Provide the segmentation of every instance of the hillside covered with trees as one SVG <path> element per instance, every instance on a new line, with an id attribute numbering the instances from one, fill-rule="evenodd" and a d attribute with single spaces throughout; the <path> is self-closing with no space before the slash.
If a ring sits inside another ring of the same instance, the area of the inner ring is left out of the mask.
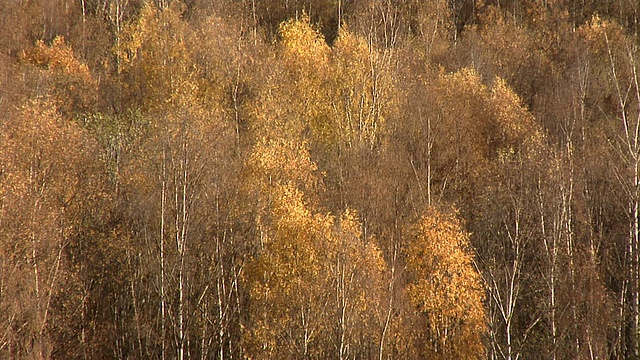
<path id="1" fill-rule="evenodd" d="M 636 0 L 362 0 L 0 0 L 0 359 L 639 359 L 640 323 L 640 6 Z"/>

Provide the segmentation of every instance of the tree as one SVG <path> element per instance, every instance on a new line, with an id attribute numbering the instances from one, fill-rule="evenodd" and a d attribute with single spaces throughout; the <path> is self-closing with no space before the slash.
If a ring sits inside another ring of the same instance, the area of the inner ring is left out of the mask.
<path id="1" fill-rule="evenodd" d="M 71 255 L 79 245 L 86 203 L 93 204 L 90 188 L 101 189 L 99 182 L 94 182 L 101 169 L 94 163 L 95 145 L 76 123 L 62 117 L 51 100 L 41 100 L 24 104 L 18 116 L 6 119 L 2 126 L 0 161 L 0 222 L 2 262 L 0 273 L 2 288 L 0 295 L 2 338 L 0 342 L 0 355 L 8 357 L 49 357 L 59 354 L 74 338 L 73 332 L 82 326 L 72 310 L 81 306 L 78 278 L 79 274 Z"/>
<path id="2" fill-rule="evenodd" d="M 410 275 L 410 280 L 407 289 L 408 296 L 419 315 L 424 318 L 424 332 L 423 356 L 427 358 L 456 359 L 470 359 L 484 357 L 483 335 L 486 331 L 486 316 L 484 306 L 484 293 L 481 278 L 474 266 L 473 254 L 469 249 L 469 234 L 464 231 L 454 214 L 442 213 L 434 209 L 429 209 L 426 215 L 422 216 L 411 233 L 406 249 L 407 269 Z"/>
<path id="3" fill-rule="evenodd" d="M 330 282 L 334 289 L 334 296 L 331 304 L 334 311 L 328 314 L 327 328 L 337 329 L 333 341 L 337 350 L 336 358 L 341 359 L 360 356 L 371 358 L 377 354 L 380 359 L 384 356 L 385 319 L 384 304 L 386 293 L 384 278 L 388 276 L 388 268 L 375 239 L 364 239 L 362 232 L 362 226 L 355 212 L 347 209 L 335 224 L 329 247 L 329 270 L 331 275 Z"/>
<path id="4" fill-rule="evenodd" d="M 181 18 L 182 9 L 178 2 L 173 2 L 169 8 L 159 9 L 151 3 L 146 3 L 140 11 L 137 21 L 131 22 L 119 33 L 118 43 L 114 51 L 118 60 L 118 72 L 121 82 L 120 87 L 123 94 L 119 100 L 127 108 L 138 108 L 144 111 L 162 111 L 167 104 L 174 104 L 180 100 L 178 96 L 193 95 L 197 92 L 195 65 L 193 61 L 192 49 L 196 46 L 192 29 Z"/>
<path id="5" fill-rule="evenodd" d="M 315 186 L 315 164 L 310 160 L 307 145 L 289 139 L 275 138 L 255 145 L 248 163 L 252 184 L 248 190 L 256 201 L 255 218 L 258 234 L 257 244 L 258 248 L 255 258 L 249 263 L 246 278 L 249 289 L 250 336 L 244 339 L 246 351 L 252 357 L 274 357 L 288 358 L 318 356 L 317 338 L 322 335 L 321 324 L 322 304 L 327 301 L 325 290 L 328 281 L 322 267 L 327 261 L 326 244 L 330 231 L 330 217 L 314 214 L 304 199 L 304 189 L 312 190 Z"/>
<path id="6" fill-rule="evenodd" d="M 33 83 L 40 85 L 32 86 L 36 96 L 48 96 L 55 101 L 60 112 L 64 115 L 70 117 L 74 114 L 86 111 L 95 100 L 97 95 L 97 85 L 86 64 L 79 61 L 71 47 L 67 43 L 63 37 L 56 37 L 52 41 L 50 46 L 45 45 L 42 40 L 37 41 L 34 46 L 25 50 L 21 54 L 22 61 L 32 66 L 31 73 Z"/>

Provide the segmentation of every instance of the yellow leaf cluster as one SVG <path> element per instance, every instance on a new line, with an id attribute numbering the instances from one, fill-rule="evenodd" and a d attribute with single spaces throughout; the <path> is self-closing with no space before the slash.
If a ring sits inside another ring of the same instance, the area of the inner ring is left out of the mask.
<path id="1" fill-rule="evenodd" d="M 320 68 L 326 64 L 328 60 L 329 47 L 323 39 L 321 34 L 312 27 L 308 15 L 304 14 L 300 20 L 292 19 L 281 24 L 279 30 L 281 36 L 284 49 L 284 55 L 287 60 L 303 68 Z"/>
<path id="2" fill-rule="evenodd" d="M 292 184 L 298 187 L 303 187 L 308 189 L 313 188 L 316 181 L 316 176 L 317 166 L 311 159 L 306 141 L 298 141 L 280 138 L 274 139 L 264 139 L 255 145 L 252 153 L 247 163 L 249 169 L 258 181 L 257 184 L 264 190 L 270 189 L 273 185 L 280 184 Z"/>
<path id="3" fill-rule="evenodd" d="M 495 77 L 492 88 L 488 89 L 483 83 L 476 70 L 465 68 L 454 73 L 440 75 L 438 87 L 439 91 L 438 99 L 439 105 L 448 121 L 456 126 L 445 131 L 454 133 L 447 134 L 447 138 L 456 138 L 468 146 L 467 155 L 473 158 L 481 156 L 486 160 L 504 151 L 514 151 L 520 148 L 525 144 L 540 143 L 542 139 L 542 134 L 533 116 L 526 108 L 517 94 L 510 88 L 505 80 L 499 77 Z M 484 159 L 475 159 L 476 164 Z"/>
<path id="4" fill-rule="evenodd" d="M 626 42 L 625 30 L 618 24 L 614 22 L 600 18 L 596 13 L 588 23 L 579 28 L 580 34 L 587 43 L 594 55 L 602 57 L 608 57 L 609 50 L 613 50 L 614 53 L 621 50 L 624 51 L 624 46 Z"/>
<path id="5" fill-rule="evenodd" d="M 493 106 L 497 126 L 502 136 L 503 147 L 517 147 L 527 141 L 540 141 L 542 136 L 537 128 L 534 117 L 521 103 L 521 101 L 517 94 L 507 85 L 506 81 L 496 76 L 494 84 L 491 90 L 491 103 Z"/>
<path id="6" fill-rule="evenodd" d="M 394 81 L 387 61 L 383 53 L 371 47 L 364 38 L 353 33 L 346 28 L 341 31 L 332 50 L 332 75 L 329 97 L 332 105 L 332 117 L 334 121 L 334 134 L 337 139 L 348 146 L 362 145 L 372 148 L 379 142 L 384 131 L 386 116 L 393 112 L 396 105 L 393 95 Z"/>
<path id="7" fill-rule="evenodd" d="M 273 358 L 286 358 L 292 354 L 303 354 L 302 343 L 307 342 L 316 354 L 327 353 L 322 344 L 334 343 L 333 330 L 340 322 L 345 329 L 344 339 L 346 343 L 354 342 L 358 336 L 379 336 L 375 330 L 375 309 L 380 308 L 383 285 L 381 280 L 386 266 L 381 252 L 373 242 L 367 243 L 363 241 L 360 223 L 355 212 L 348 210 L 337 221 L 332 215 L 318 213 L 305 201 L 303 192 L 289 184 L 283 185 L 277 184 L 271 187 L 272 206 L 262 223 L 262 248 L 257 257 L 250 262 L 246 276 L 250 287 L 251 314 L 252 320 L 251 335 L 246 338 L 251 356 Z M 366 324 L 367 328 L 358 328 L 356 324 Z M 344 312 L 344 317 L 332 315 Z"/>
<path id="8" fill-rule="evenodd" d="M 158 111 L 177 106 L 188 106 L 197 100 L 198 89 L 191 47 L 194 45 L 193 32 L 180 16 L 182 10 L 178 4 L 162 9 L 157 9 L 151 2 L 147 2 L 141 11 L 137 20 L 126 26 L 120 34 L 114 48 L 114 52 L 118 60 L 118 71 L 123 73 L 128 80 L 124 86 L 129 92 L 130 101 L 146 110 Z"/>
<path id="9" fill-rule="evenodd" d="M 258 357 L 266 353 L 280 358 L 284 354 L 301 351 L 295 344 L 302 341 L 304 331 L 295 331 L 302 326 L 315 332 L 320 323 L 313 320 L 322 309 L 323 291 L 326 281 L 322 268 L 325 261 L 325 244 L 331 222 L 330 217 L 312 214 L 304 200 L 302 192 L 288 185 L 277 185 L 272 188 L 274 204 L 268 222 L 264 224 L 263 248 L 259 256 L 250 263 L 248 273 L 254 331 L 248 341 Z M 294 344 L 282 342 L 289 335 L 295 339 Z M 310 318 L 305 322 L 300 324 L 300 315 Z"/>
<path id="10" fill-rule="evenodd" d="M 463 358 L 467 359 L 478 358 L 483 354 L 482 335 L 486 329 L 483 303 L 484 295 L 480 276 L 473 265 L 473 255 L 469 250 L 469 234 L 464 231 L 454 214 L 445 214 L 432 209 L 422 217 L 413 231 L 406 250 L 408 268 L 413 278 L 408 287 L 408 295 L 416 310 L 425 316 L 428 325 L 427 334 L 434 345 L 432 351 L 444 353 L 444 358 Z"/>

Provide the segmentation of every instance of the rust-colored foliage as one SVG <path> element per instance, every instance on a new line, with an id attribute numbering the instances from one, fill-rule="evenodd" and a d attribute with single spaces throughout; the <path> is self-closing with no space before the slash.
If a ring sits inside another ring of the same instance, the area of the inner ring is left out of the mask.
<path id="1" fill-rule="evenodd" d="M 64 37 L 56 37 L 49 46 L 39 39 L 34 46 L 21 52 L 21 61 L 34 66 L 40 70 L 33 73 L 33 81 L 38 84 L 39 95 L 51 96 L 59 110 L 68 115 L 74 112 L 81 112 L 91 107 L 96 98 L 97 83 L 92 76 L 88 67 L 78 60 L 73 50 L 65 41 Z"/>

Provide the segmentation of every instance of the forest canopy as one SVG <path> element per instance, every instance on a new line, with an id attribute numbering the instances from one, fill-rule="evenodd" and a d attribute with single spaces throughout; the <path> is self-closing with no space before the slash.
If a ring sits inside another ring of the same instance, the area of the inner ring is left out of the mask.
<path id="1" fill-rule="evenodd" d="M 0 2 L 0 359 L 564 359 L 640 359 L 640 10 L 634 1 L 610 0 L 250 0 L 35 0 Z"/>

